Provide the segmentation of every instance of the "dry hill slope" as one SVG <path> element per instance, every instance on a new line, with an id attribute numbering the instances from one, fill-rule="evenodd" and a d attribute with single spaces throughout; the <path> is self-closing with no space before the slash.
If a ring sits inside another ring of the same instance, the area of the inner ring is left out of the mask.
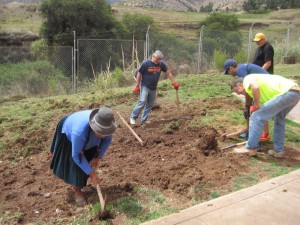
<path id="1" fill-rule="evenodd" d="M 238 11 L 242 10 L 242 5 L 245 0 L 240 1 L 238 0 L 124 0 L 119 3 L 128 6 L 133 6 L 151 8 L 158 8 L 171 10 L 182 11 L 188 11 L 190 8 L 194 11 L 199 11 L 199 10 L 201 6 L 207 6 L 210 2 L 213 3 L 213 9 L 219 11 L 234 10 Z"/>

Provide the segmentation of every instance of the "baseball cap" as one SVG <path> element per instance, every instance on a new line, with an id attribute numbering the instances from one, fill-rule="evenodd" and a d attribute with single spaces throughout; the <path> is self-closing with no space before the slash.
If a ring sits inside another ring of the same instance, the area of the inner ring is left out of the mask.
<path id="1" fill-rule="evenodd" d="M 238 63 L 233 59 L 229 59 L 225 61 L 224 66 L 224 74 L 228 74 L 228 71 L 231 66 L 236 63 Z"/>
<path id="2" fill-rule="evenodd" d="M 265 39 L 266 38 L 264 34 L 262 33 L 257 33 L 255 36 L 254 40 L 252 41 L 256 41 L 254 42 L 259 41 L 262 39 Z"/>

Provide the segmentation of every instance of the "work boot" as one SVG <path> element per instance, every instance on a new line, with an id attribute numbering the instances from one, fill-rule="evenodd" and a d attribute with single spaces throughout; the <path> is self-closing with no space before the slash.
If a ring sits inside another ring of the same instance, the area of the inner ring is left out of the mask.
<path id="1" fill-rule="evenodd" d="M 256 156 L 257 152 L 257 150 L 255 149 L 249 149 L 244 146 L 243 147 L 234 149 L 234 150 L 233 152 L 237 154 L 247 154 L 251 156 Z"/>
<path id="2" fill-rule="evenodd" d="M 268 155 L 273 156 L 273 157 L 281 159 L 284 158 L 284 152 L 276 152 L 273 150 L 269 150 L 268 153 Z"/>
<path id="3" fill-rule="evenodd" d="M 152 123 L 148 120 L 141 122 L 141 124 L 148 124 Z"/>
<path id="4" fill-rule="evenodd" d="M 130 119 L 130 123 L 131 125 L 135 125 L 136 123 L 135 119 L 131 118 Z"/>
<path id="5" fill-rule="evenodd" d="M 269 133 L 270 132 L 266 132 L 262 133 L 262 134 L 260 138 L 260 141 L 269 141 L 270 140 Z"/>

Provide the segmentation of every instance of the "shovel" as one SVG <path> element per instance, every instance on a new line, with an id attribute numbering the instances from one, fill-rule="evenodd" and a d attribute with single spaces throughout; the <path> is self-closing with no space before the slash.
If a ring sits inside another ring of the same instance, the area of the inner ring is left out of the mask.
<path id="1" fill-rule="evenodd" d="M 105 209 L 105 201 L 101 192 L 100 186 L 98 182 L 96 186 L 97 187 L 97 191 L 101 207 L 101 210 L 99 214 L 99 219 L 102 220 L 106 220 L 112 218 L 112 216 L 111 216 L 109 211 Z"/>
<path id="2" fill-rule="evenodd" d="M 179 100 L 178 89 L 176 89 L 176 104 L 178 108 L 180 108 L 179 103 L 180 103 Z"/>
<path id="3" fill-rule="evenodd" d="M 223 151 L 226 151 L 232 148 L 243 145 L 247 143 L 247 141 L 242 142 L 238 143 L 222 148 Z"/>
<path id="4" fill-rule="evenodd" d="M 230 138 L 241 135 L 243 133 L 247 132 L 247 129 L 243 129 L 243 130 L 235 132 L 223 134 L 221 137 L 222 139 L 223 140 L 227 138 Z"/>

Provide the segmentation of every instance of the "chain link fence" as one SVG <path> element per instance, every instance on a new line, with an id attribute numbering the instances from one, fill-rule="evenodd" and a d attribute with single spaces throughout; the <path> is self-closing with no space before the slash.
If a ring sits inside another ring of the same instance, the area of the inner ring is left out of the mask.
<path id="1" fill-rule="evenodd" d="M 85 86 L 85 82 L 92 81 L 118 68 L 122 70 L 123 72 L 127 71 L 129 74 L 133 74 L 135 69 L 137 68 L 140 62 L 144 60 L 144 54 L 145 42 L 143 41 L 122 40 L 106 39 L 77 39 L 77 84 L 79 89 Z"/>
<path id="2" fill-rule="evenodd" d="M 190 40 L 180 39 L 175 37 L 171 35 L 165 35 L 153 33 L 150 33 L 149 38 L 149 58 L 155 50 L 160 50 L 164 55 L 164 60 L 174 75 L 187 74 L 197 73 L 197 64 L 199 56 L 198 47 L 198 40 L 194 39 L 195 40 L 189 39 Z"/>
<path id="3" fill-rule="evenodd" d="M 293 57 L 294 59 L 292 63 L 296 63 L 296 59 L 300 60 L 300 30 L 293 25 L 287 25 L 285 29 L 276 29 L 276 27 L 269 27 L 268 29 L 260 28 L 253 28 L 248 31 L 253 34 L 251 40 L 248 44 L 250 47 L 250 51 L 248 52 L 249 56 L 249 62 L 251 63 L 255 52 L 257 48 L 256 43 L 252 41 L 254 38 L 255 34 L 260 32 L 265 34 L 267 41 L 273 46 L 274 50 L 274 64 L 283 63 L 290 63 L 285 61 L 286 57 Z M 276 65 L 274 68 L 274 73 L 276 73 Z"/>
<path id="4" fill-rule="evenodd" d="M 218 69 L 221 73 L 224 61 L 229 58 L 235 58 L 239 63 L 252 62 L 257 46 L 253 40 L 256 33 L 263 32 L 275 51 L 275 74 L 277 63 L 285 63 L 286 58 L 294 57 L 298 62 L 300 58 L 300 30 L 292 25 L 287 25 L 286 29 L 270 27 L 251 27 L 247 30 L 236 32 L 212 31 L 202 28 L 198 39 L 188 40 L 177 38 L 171 35 L 165 35 L 149 31 L 147 35 L 147 41 L 88 39 L 77 39 L 75 47 L 41 47 L 36 49 L 29 47 L 0 47 L 0 92 L 2 96 L 15 94 L 28 95 L 47 95 L 70 94 L 88 87 L 87 83 L 93 82 L 97 79 L 103 82 L 100 78 L 110 73 L 114 76 L 118 76 L 112 71 L 118 70 L 127 74 L 128 81 L 127 85 L 134 84 L 133 75 L 135 70 L 143 60 L 150 57 L 153 52 L 158 49 L 164 53 L 164 59 L 174 75 L 187 74 L 200 74 L 212 69 Z"/>
<path id="5" fill-rule="evenodd" d="M 235 58 L 240 63 L 252 63 L 255 52 L 258 47 L 256 43 L 253 40 L 256 33 L 264 33 L 268 42 L 274 47 L 274 65 L 275 63 L 274 71 L 276 74 L 276 64 L 281 63 L 295 63 L 300 60 L 300 30 L 293 25 L 287 25 L 286 29 L 282 29 L 282 26 L 273 25 L 267 28 L 265 27 L 250 27 L 248 31 L 244 30 L 236 32 L 213 31 L 204 29 L 201 29 L 199 41 L 199 53 L 200 69 L 198 69 L 199 73 L 208 69 L 215 69 L 222 70 L 222 65 L 227 58 Z M 222 56 L 218 55 L 218 51 L 224 53 Z M 292 61 L 287 61 L 286 58 L 292 58 Z M 221 63 L 218 63 L 218 59 L 221 59 Z"/>

